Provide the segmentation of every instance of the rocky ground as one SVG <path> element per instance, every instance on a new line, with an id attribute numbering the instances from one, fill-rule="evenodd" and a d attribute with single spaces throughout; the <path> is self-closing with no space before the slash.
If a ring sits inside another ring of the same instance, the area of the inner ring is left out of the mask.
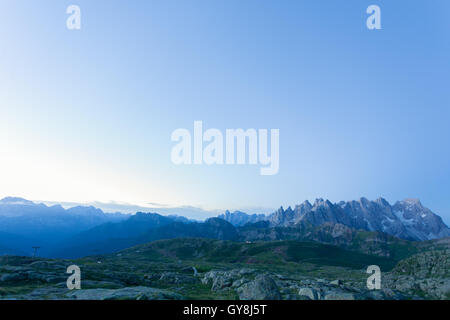
<path id="1" fill-rule="evenodd" d="M 271 246 L 271 252 L 262 252 L 256 244 L 238 249 L 248 255 L 227 261 L 217 258 L 216 249 L 226 253 L 234 244 L 204 240 L 192 240 L 181 242 L 172 240 L 129 249 L 113 255 L 92 257 L 75 260 L 54 260 L 37 258 L 5 256 L 0 258 L 0 299 L 66 299 L 99 300 L 131 299 L 136 300 L 179 299 L 222 299 L 259 300 L 269 299 L 300 300 L 349 300 L 372 299 L 449 299 L 450 287 L 449 264 L 450 250 L 439 250 L 421 253 L 400 261 L 391 271 L 382 273 L 381 290 L 368 290 L 366 285 L 367 275 L 364 268 L 357 266 L 339 266 L 335 260 L 320 260 L 310 263 L 311 257 L 293 261 L 281 250 L 287 245 Z M 82 271 L 81 290 L 67 290 L 66 280 L 69 276 L 66 272 L 68 265 L 77 264 Z M 249 256 L 248 247 L 256 252 Z M 284 257 L 285 263 L 277 261 L 279 257 Z"/>
<path id="2" fill-rule="evenodd" d="M 211 284 L 211 291 L 217 291 L 230 290 L 235 292 L 240 300 L 345 300 L 378 299 L 404 299 L 412 297 L 387 289 L 383 289 L 375 291 L 370 291 L 360 282 L 343 281 L 338 279 L 330 281 L 325 279 L 314 279 L 301 276 L 288 276 L 267 273 L 263 274 L 258 274 L 256 270 L 248 269 L 235 269 L 228 271 L 222 271 L 214 270 L 206 273 L 201 280 L 205 284 Z"/>
<path id="3" fill-rule="evenodd" d="M 386 285 L 397 290 L 410 294 L 418 294 L 422 296 L 437 299 L 450 299 L 450 250 L 437 250 L 418 254 L 399 262 L 395 268 L 389 273 L 385 279 Z"/>

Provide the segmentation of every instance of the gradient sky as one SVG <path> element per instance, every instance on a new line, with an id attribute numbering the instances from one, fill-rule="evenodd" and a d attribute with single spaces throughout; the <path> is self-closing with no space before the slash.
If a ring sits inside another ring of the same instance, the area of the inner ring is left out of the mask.
<path id="1" fill-rule="evenodd" d="M 424 204 L 450 222 L 450 0 L 393 1 L 233 0 L 89 1 L 81 0 L 61 1 L 1 0 L 0 8 L 0 196 L 19 196 L 31 199 L 72 202 L 115 201 L 139 205 L 174 206 L 190 205 L 210 209 L 236 209 L 254 207 L 276 208 L 322 197 L 332 201 L 384 197 L 391 202 L 408 197 L 420 198 Z M 205 128 L 280 128 L 280 172 L 274 176 L 259 176 L 259 166 L 175 166 L 170 159 L 172 131 L 178 128 L 192 129 L 194 120 L 202 120 Z M 81 7 L 82 28 L 79 32 L 66 29 L 66 7 L 74 3 Z M 366 28 L 366 9 L 371 3 L 381 6 L 382 30 L 371 31 Z"/>

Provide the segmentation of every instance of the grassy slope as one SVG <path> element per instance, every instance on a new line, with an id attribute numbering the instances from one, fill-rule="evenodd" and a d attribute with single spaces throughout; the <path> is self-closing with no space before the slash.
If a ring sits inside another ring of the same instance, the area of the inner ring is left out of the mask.
<path id="1" fill-rule="evenodd" d="M 128 261 L 133 261 L 137 264 L 149 261 L 158 261 L 168 263 L 173 263 L 179 261 L 189 261 L 195 264 L 234 264 L 258 266 L 262 265 L 267 266 L 295 264 L 311 264 L 323 266 L 342 267 L 353 269 L 360 269 L 372 264 L 378 265 L 387 271 L 393 268 L 397 261 L 391 258 L 373 256 L 341 249 L 335 246 L 310 242 L 288 241 L 261 242 L 251 243 L 235 242 L 201 239 L 174 239 L 157 241 L 125 250 L 120 253 L 107 256 L 107 260 Z"/>

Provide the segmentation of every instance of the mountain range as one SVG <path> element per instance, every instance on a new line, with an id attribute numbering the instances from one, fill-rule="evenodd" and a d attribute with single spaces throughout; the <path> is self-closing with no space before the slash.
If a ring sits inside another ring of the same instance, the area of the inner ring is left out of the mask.
<path id="1" fill-rule="evenodd" d="M 65 209 L 59 205 L 48 206 L 44 204 L 39 204 L 20 198 L 8 197 L 0 200 L 0 248 L 3 246 L 5 251 L 11 251 L 28 255 L 31 254 L 31 246 L 40 246 L 41 254 L 47 254 L 55 246 L 62 241 L 81 232 L 106 223 L 119 222 L 128 218 L 130 216 L 117 213 L 112 214 L 108 214 L 92 206 L 88 207 L 77 206 L 69 209 Z"/>
<path id="2" fill-rule="evenodd" d="M 239 211 L 231 213 L 227 212 L 219 217 L 236 226 L 242 226 L 249 223 L 254 223 L 262 221 L 267 221 L 270 227 L 290 227 L 302 224 L 317 226 L 327 223 L 341 224 L 353 229 L 382 232 L 403 239 L 417 241 L 436 239 L 450 236 L 450 230 L 438 215 L 423 206 L 418 199 L 407 199 L 399 201 L 392 205 L 382 197 L 372 202 L 365 198 L 361 198 L 357 201 L 352 201 L 332 203 L 328 200 L 318 199 L 312 204 L 307 200 L 293 209 L 289 206 L 286 210 L 282 207 L 275 212 L 267 216 L 263 215 L 248 215 Z"/>
<path id="3" fill-rule="evenodd" d="M 69 209 L 56 205 L 50 206 L 34 203 L 24 199 L 11 197 L 0 200 L 0 254 L 32 255 L 32 246 L 40 246 L 39 255 L 48 257 L 65 258 L 73 258 L 114 252 L 137 245 L 161 239 L 188 238 L 201 238 L 247 242 L 259 241 L 292 240 L 312 241 L 335 245 L 348 249 L 381 256 L 400 255 L 415 248 L 409 241 L 422 241 L 450 237 L 450 230 L 444 223 L 440 217 L 422 205 L 419 200 L 407 199 L 391 205 L 382 198 L 372 201 L 362 198 L 357 201 L 333 203 L 327 200 L 318 199 L 312 204 L 307 201 L 292 208 L 281 208 L 269 215 L 259 214 L 250 215 L 240 211 L 228 212 L 200 223 L 181 216 L 164 216 L 157 213 L 145 213 L 139 212 L 133 215 L 105 213 L 97 208 L 80 206 Z"/>

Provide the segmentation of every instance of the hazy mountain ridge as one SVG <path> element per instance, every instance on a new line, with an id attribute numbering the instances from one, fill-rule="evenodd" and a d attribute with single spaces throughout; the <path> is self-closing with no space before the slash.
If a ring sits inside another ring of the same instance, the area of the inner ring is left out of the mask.
<path id="1" fill-rule="evenodd" d="M 236 229 L 226 221 L 216 218 L 211 218 L 202 223 L 177 215 L 164 216 L 156 213 L 145 213 L 139 212 L 133 215 L 113 214 L 105 213 L 101 210 L 92 206 L 86 207 L 81 206 L 65 209 L 59 205 L 48 206 L 44 204 L 37 204 L 21 198 L 8 197 L 0 200 L 0 254 L 32 255 L 32 246 L 40 246 L 38 255 L 50 257 L 78 257 L 95 254 L 113 252 L 138 244 L 159 239 L 187 237 L 199 237 L 228 240 L 238 240 L 238 235 Z"/>
<path id="2" fill-rule="evenodd" d="M 81 233 L 68 240 L 55 251 L 50 254 L 54 257 L 67 258 L 80 257 L 102 253 L 111 253 L 136 245 L 163 239 L 188 238 L 201 238 L 223 240 L 239 240 L 239 236 L 235 227 L 224 220 L 217 218 L 211 218 L 203 222 L 180 222 L 179 220 L 155 214 L 139 213 L 122 222 L 105 224 Z"/>
<path id="3" fill-rule="evenodd" d="M 24 252 L 30 254 L 31 246 L 40 246 L 43 253 L 48 252 L 50 247 L 78 233 L 100 225 L 105 223 L 122 221 L 129 216 L 118 214 L 108 214 L 99 209 L 92 207 L 84 207 L 80 206 L 66 209 L 59 205 L 48 206 L 44 204 L 37 204 L 25 199 L 13 197 L 8 197 L 0 200 L 0 232 L 10 235 L 8 240 L 6 237 L 0 237 L 0 245 L 19 252 Z M 25 239 L 21 241 L 16 241 L 10 240 L 12 235 L 17 239 Z"/>
<path id="4" fill-rule="evenodd" d="M 237 226 L 242 226 L 248 223 L 255 223 L 257 222 L 267 220 L 266 215 L 262 214 L 248 214 L 241 211 L 235 211 L 232 213 L 228 210 L 226 210 L 224 214 L 219 215 L 218 218 L 225 220 L 231 223 L 232 225 Z"/>
<path id="5" fill-rule="evenodd" d="M 93 207 L 76 207 L 66 210 L 57 205 L 53 206 L 39 205 L 21 198 L 6 198 L 0 201 L 0 246 L 5 253 L 31 254 L 31 246 L 43 246 L 39 253 L 43 256 L 68 258 L 113 252 L 136 245 L 161 239 L 186 238 L 203 238 L 238 241 L 260 241 L 293 240 L 311 241 L 334 245 L 350 250 L 386 257 L 407 256 L 416 252 L 417 246 L 405 240 L 425 240 L 450 236 L 449 228 L 443 223 L 441 218 L 426 208 L 417 200 L 409 199 L 399 202 L 392 206 L 382 198 L 372 201 L 362 198 L 358 201 L 340 202 L 334 204 L 327 200 L 319 199 L 312 204 L 307 201 L 293 208 L 280 209 L 269 215 L 257 214 L 249 215 L 241 211 L 229 212 L 202 222 L 193 221 L 181 216 L 164 216 L 157 213 L 138 213 L 134 215 L 111 215 Z"/>

